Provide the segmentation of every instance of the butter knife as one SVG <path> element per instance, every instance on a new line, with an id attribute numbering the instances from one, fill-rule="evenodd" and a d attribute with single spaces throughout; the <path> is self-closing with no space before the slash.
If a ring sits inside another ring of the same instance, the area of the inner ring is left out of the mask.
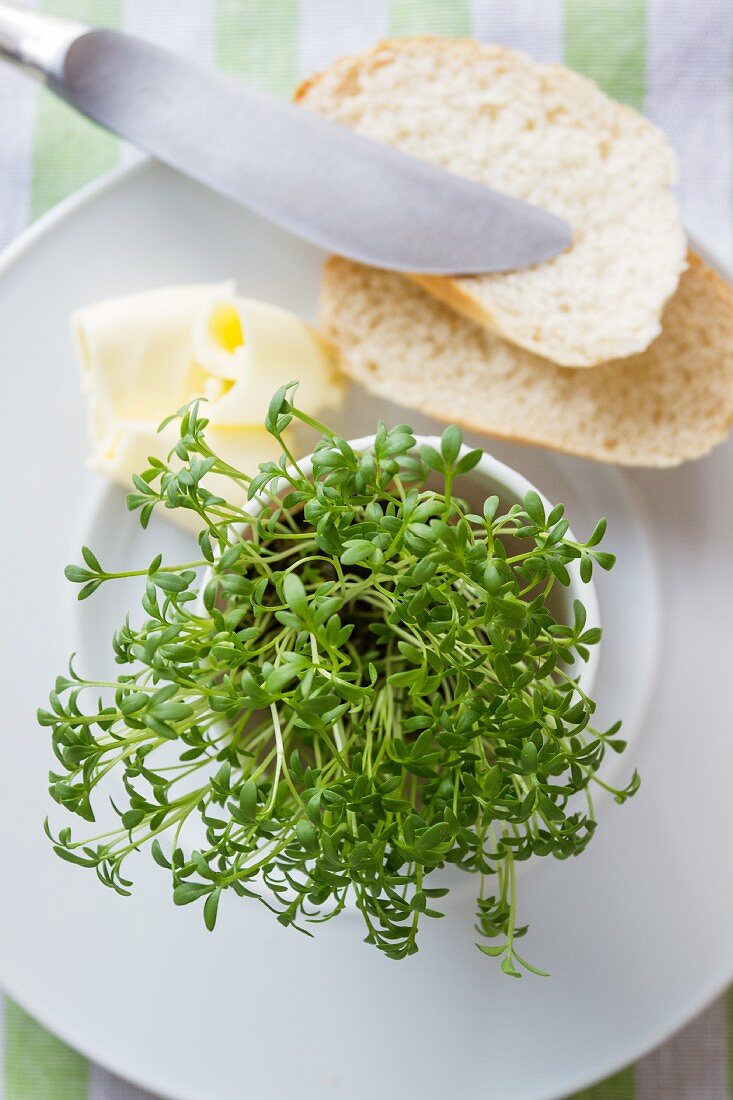
<path id="1" fill-rule="evenodd" d="M 572 232 L 566 222 L 530 204 L 495 191 L 365 137 L 305 109 L 264 94 L 231 77 L 206 69 L 142 40 L 114 31 L 61 20 L 14 5 L 0 2 L 0 55 L 41 78 L 53 91 L 88 117 L 152 154 L 155 158 L 322 248 L 376 267 L 417 273 L 468 274 L 516 269 L 546 261 L 570 245 Z"/>

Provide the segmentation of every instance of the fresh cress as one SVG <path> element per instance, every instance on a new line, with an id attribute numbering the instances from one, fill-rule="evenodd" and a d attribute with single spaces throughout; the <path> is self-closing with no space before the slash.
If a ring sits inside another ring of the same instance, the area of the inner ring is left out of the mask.
<path id="1" fill-rule="evenodd" d="M 515 864 L 536 855 L 564 859 L 582 852 L 595 832 L 592 788 L 606 785 L 598 773 L 607 750 L 622 751 L 617 725 L 604 732 L 593 727 L 594 702 L 579 688 L 573 668 L 601 638 L 577 600 L 571 624 L 557 622 L 551 610 L 551 590 L 568 584 L 573 561 L 587 583 L 595 565 L 608 570 L 615 559 L 598 548 L 606 526 L 602 519 L 585 544 L 570 540 L 562 504 L 547 514 L 536 492 L 505 510 L 493 496 L 474 514 L 460 498 L 461 477 L 479 462 L 481 451 L 465 452 L 456 426 L 444 430 L 440 450 L 417 447 L 409 427 L 378 425 L 373 451 L 361 452 L 297 408 L 294 384 L 277 391 L 265 425 L 282 446 L 282 459 L 249 478 L 211 453 L 198 404 L 179 411 L 180 437 L 169 465 L 152 459 L 127 500 L 146 527 L 154 507 L 190 509 L 201 518 L 200 559 L 172 566 L 155 557 L 145 576 L 141 626 L 127 620 L 112 641 L 120 673 L 115 683 L 84 679 L 73 670 L 58 680 L 39 722 L 50 728 L 59 768 L 50 777 L 52 796 L 62 807 L 88 822 L 112 782 L 113 828 L 83 840 L 45 826 L 59 856 L 95 870 L 103 883 L 126 895 L 125 859 L 143 847 L 171 877 L 175 904 L 202 903 L 206 926 L 213 930 L 222 893 L 260 899 L 283 923 L 303 930 L 354 903 L 363 917 L 367 941 L 395 960 L 415 953 L 421 922 L 441 915 L 440 900 L 448 891 L 438 870 L 448 863 L 476 877 L 479 950 L 500 958 L 504 972 L 539 971 L 520 955 Z M 83 563 L 65 571 L 85 599 L 103 584 L 138 573 L 107 572 L 86 546 Z M 319 431 L 311 475 L 305 477 L 282 435 L 293 419 Z M 210 470 L 248 487 L 248 512 L 207 491 L 202 480 Z M 620 803 L 638 788 L 636 773 L 626 788 L 612 792 Z"/>

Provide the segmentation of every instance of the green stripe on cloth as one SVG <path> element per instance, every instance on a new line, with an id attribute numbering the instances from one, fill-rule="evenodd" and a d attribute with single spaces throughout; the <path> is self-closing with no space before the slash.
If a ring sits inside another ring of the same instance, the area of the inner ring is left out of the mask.
<path id="1" fill-rule="evenodd" d="M 389 16 L 389 32 L 396 35 L 408 35 L 431 34 L 455 37 L 472 35 L 472 20 L 470 0 L 405 0 L 391 0 Z"/>
<path id="2" fill-rule="evenodd" d="M 625 1069 L 613 1076 L 574 1095 L 567 1100 L 633 1100 L 636 1094 L 634 1066 Z"/>
<path id="3" fill-rule="evenodd" d="M 119 141 L 83 118 L 47 91 L 40 90 L 33 148 L 30 211 L 32 218 L 38 217 L 75 190 L 117 164 L 119 155 Z M 122 17 L 122 0 L 42 0 L 39 9 L 51 15 L 119 27 Z"/>
<path id="4" fill-rule="evenodd" d="M 249 82 L 264 91 L 288 97 L 298 83 L 299 0 L 217 0 L 216 15 L 216 63 L 224 71 L 245 77 Z"/>
<path id="5" fill-rule="evenodd" d="M 5 1066 L 3 1100 L 86 1100 L 88 1093 L 88 1065 L 85 1059 L 39 1025 L 14 1003 L 7 1001 L 5 1015 Z"/>
<path id="6" fill-rule="evenodd" d="M 726 1048 L 727 1056 L 727 1089 L 729 1097 L 733 1098 L 733 986 L 731 986 L 726 993 L 726 1012 L 727 1034 Z"/>
<path id="7" fill-rule="evenodd" d="M 596 0 L 591 4 L 586 0 L 565 0 L 565 60 L 569 66 L 597 81 L 609 95 L 641 110 L 644 106 L 645 82 L 646 17 L 644 0 Z"/>

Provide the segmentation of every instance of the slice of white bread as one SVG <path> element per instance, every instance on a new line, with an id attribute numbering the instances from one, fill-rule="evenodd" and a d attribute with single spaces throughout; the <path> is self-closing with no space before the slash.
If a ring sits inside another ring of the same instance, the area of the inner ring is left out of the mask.
<path id="1" fill-rule="evenodd" d="M 346 58 L 304 83 L 295 95 L 298 102 L 370 136 L 457 173 L 565 216 L 574 229 L 574 243 L 567 252 L 532 268 L 514 272 L 459 278 L 413 276 L 415 281 L 465 315 L 520 346 L 566 366 L 586 367 L 643 351 L 658 334 L 663 306 L 676 289 L 685 259 L 685 242 L 676 201 L 669 189 L 677 177 L 673 151 L 660 131 L 635 111 L 606 97 L 593 82 L 561 66 L 539 64 L 504 47 L 437 38 L 390 39 L 358 57 Z"/>
<path id="2" fill-rule="evenodd" d="M 582 372 L 559 367 L 509 343 L 464 318 L 400 276 L 332 257 L 325 269 L 320 311 L 321 329 L 337 346 L 345 373 L 373 393 L 446 421 L 496 436 L 627 466 L 672 466 L 705 454 L 725 438 L 733 422 L 733 290 L 692 254 L 690 264 L 664 314 L 663 333 L 644 353 Z"/>

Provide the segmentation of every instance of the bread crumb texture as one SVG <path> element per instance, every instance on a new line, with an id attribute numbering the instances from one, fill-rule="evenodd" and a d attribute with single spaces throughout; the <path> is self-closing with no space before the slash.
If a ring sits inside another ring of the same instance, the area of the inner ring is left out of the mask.
<path id="1" fill-rule="evenodd" d="M 319 318 L 324 332 L 337 345 L 345 372 L 369 390 L 399 404 L 498 437 L 544 446 L 576 455 L 631 466 L 666 467 L 704 455 L 725 438 L 733 421 L 733 291 L 692 254 L 689 266 L 665 312 L 662 335 L 642 354 L 581 372 L 557 366 L 502 339 L 462 317 L 402 277 L 334 258 L 326 265 Z"/>
<path id="2" fill-rule="evenodd" d="M 676 288 L 684 266 L 685 242 L 676 201 L 670 189 L 676 178 L 675 157 L 663 134 L 639 113 L 608 98 L 593 82 L 561 66 L 540 64 L 502 47 L 434 38 L 389 40 L 357 57 L 344 59 L 302 85 L 296 97 L 302 104 L 376 139 L 491 187 L 534 203 L 570 221 L 575 241 L 568 251 L 551 260 L 522 271 L 465 278 L 426 278 L 419 280 L 430 292 L 513 343 L 566 366 L 585 367 L 644 351 L 659 333 L 662 309 Z"/>

